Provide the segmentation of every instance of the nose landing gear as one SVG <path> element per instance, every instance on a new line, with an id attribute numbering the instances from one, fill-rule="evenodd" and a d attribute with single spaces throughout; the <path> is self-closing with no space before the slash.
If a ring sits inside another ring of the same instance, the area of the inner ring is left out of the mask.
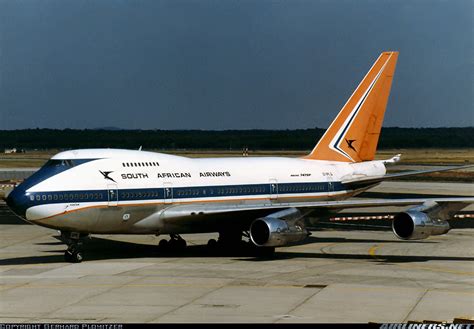
<path id="1" fill-rule="evenodd" d="M 90 235 L 86 234 L 82 234 L 75 232 L 65 232 L 61 231 L 60 240 L 64 242 L 68 247 L 64 254 L 65 262 L 78 263 L 82 262 L 84 258 L 82 249 L 84 240 L 86 238 Z"/>
<path id="2" fill-rule="evenodd" d="M 69 249 L 65 251 L 64 256 L 66 262 L 77 263 L 78 263 L 82 262 L 83 258 L 83 254 L 81 251 L 68 248 Z"/>

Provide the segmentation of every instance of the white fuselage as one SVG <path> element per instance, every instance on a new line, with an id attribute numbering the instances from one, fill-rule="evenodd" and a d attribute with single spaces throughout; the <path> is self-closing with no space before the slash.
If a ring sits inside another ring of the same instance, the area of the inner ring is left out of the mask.
<path id="1" fill-rule="evenodd" d="M 42 168 L 44 180 L 39 173 L 33 185 L 26 180 L 25 196 L 27 204 L 25 208 L 25 218 L 29 221 L 52 228 L 92 233 L 153 233 L 138 229 L 136 223 L 159 211 L 178 204 L 195 203 L 222 203 L 285 202 L 295 202 L 313 200 L 342 199 L 362 191 L 348 190 L 341 182 L 356 178 L 385 175 L 385 167 L 382 161 L 373 161 L 358 163 L 349 163 L 309 160 L 301 158 L 267 157 L 219 158 L 191 158 L 141 151 L 103 149 L 63 151 L 53 157 L 49 164 Z M 166 232 L 166 226 L 162 224 L 160 232 Z"/>

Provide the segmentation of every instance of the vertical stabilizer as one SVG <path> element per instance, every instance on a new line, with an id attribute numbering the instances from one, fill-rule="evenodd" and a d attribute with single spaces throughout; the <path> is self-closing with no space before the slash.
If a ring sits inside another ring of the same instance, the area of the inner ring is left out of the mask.
<path id="1" fill-rule="evenodd" d="M 375 154 L 392 82 L 398 56 L 398 52 L 383 52 L 376 61 L 320 140 L 310 154 L 306 157 L 307 159 L 349 162 L 360 162 L 374 159 Z"/>

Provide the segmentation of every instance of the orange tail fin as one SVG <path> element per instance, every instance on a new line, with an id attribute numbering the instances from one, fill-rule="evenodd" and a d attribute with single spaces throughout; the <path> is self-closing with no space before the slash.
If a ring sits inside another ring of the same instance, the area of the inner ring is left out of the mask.
<path id="1" fill-rule="evenodd" d="M 326 160 L 346 162 L 360 162 L 374 159 L 375 154 L 392 82 L 398 56 L 398 52 L 383 52 L 364 78 L 310 154 L 304 158 L 318 160 Z"/>

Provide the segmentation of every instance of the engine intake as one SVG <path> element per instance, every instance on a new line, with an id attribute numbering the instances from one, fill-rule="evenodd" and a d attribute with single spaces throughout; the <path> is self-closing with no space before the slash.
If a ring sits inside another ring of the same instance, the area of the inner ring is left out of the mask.
<path id="1" fill-rule="evenodd" d="M 425 239 L 432 235 L 439 235 L 447 233 L 450 229 L 449 223 L 447 221 L 439 219 L 434 219 L 424 212 L 413 210 L 410 210 L 396 214 L 392 222 L 392 230 L 397 237 L 403 240 L 414 240 Z"/>
<path id="2" fill-rule="evenodd" d="M 256 219 L 251 225 L 250 230 L 250 236 L 251 240 L 256 246 L 263 247 L 271 247 L 284 246 L 305 239 L 309 234 L 302 222 L 297 220 L 302 217 L 298 210 L 294 209 L 289 209 L 287 210 L 281 211 L 263 218 Z"/>

